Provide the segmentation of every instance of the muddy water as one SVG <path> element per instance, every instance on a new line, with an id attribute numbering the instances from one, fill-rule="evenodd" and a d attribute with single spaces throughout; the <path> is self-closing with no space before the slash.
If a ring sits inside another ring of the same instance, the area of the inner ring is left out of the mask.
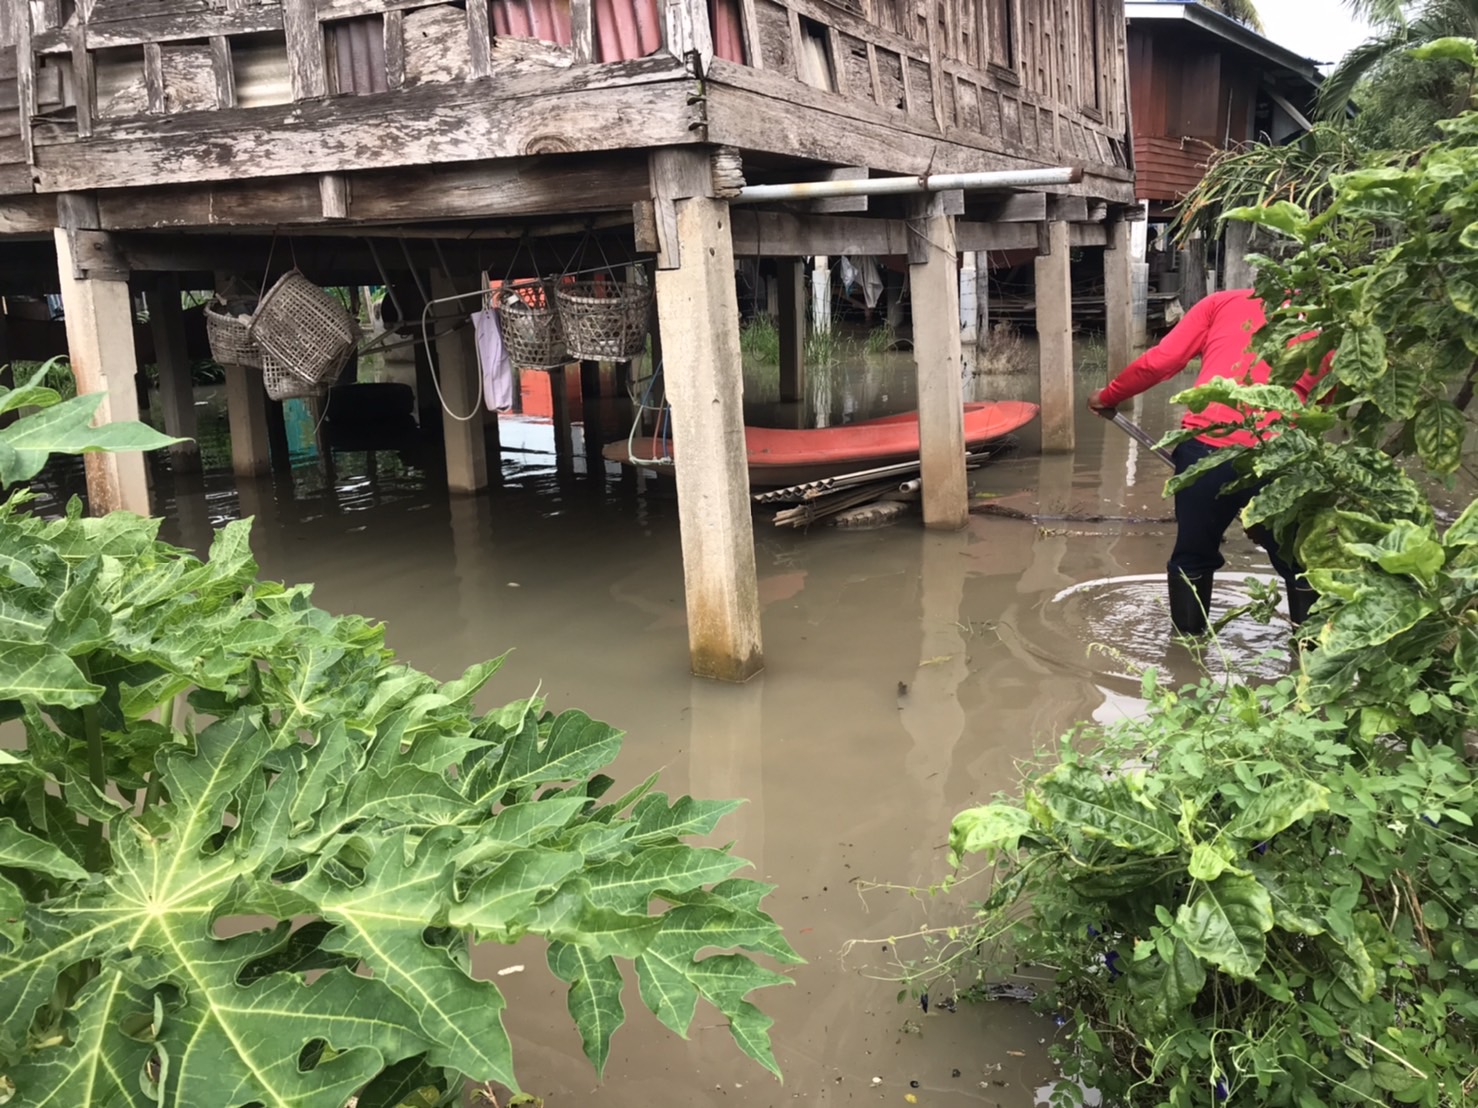
<path id="1" fill-rule="evenodd" d="M 1114 719 L 1140 710 L 1138 669 L 1153 664 L 1190 678 L 1196 661 L 1167 647 L 1160 576 L 1172 533 L 1167 523 L 1026 522 L 976 514 L 962 534 L 926 534 L 912 522 L 875 532 L 784 532 L 755 517 L 767 671 L 746 687 L 724 687 L 688 678 L 676 505 L 668 489 L 588 466 L 581 445 L 559 452 L 547 421 L 504 419 L 497 486 L 485 496 L 449 500 L 436 474 L 395 455 L 340 455 L 331 469 L 311 464 L 275 481 L 239 482 L 219 471 L 177 486 L 162 482 L 167 538 L 200 547 L 214 524 L 243 513 L 259 517 L 255 546 L 267 576 L 318 583 L 318 603 L 387 620 L 392 645 L 409 661 L 445 679 L 479 658 L 514 650 L 485 698 L 485 707 L 543 687 L 555 709 L 578 706 L 630 733 L 613 774 L 627 784 L 660 769 L 665 790 L 749 800 L 721 829 L 759 878 L 778 886 L 768 905 L 808 964 L 794 970 L 794 987 L 760 993 L 787 1082 L 780 1086 L 738 1053 L 716 1013 L 701 1006 L 688 1042 L 667 1034 L 627 988 L 627 1017 L 599 1088 L 535 943 L 480 950 L 476 963 L 505 989 L 521 1081 L 555 1108 L 600 1102 L 610 1106 L 836 1104 L 1029 1105 L 1050 1074 L 1043 1047 L 1054 1025 L 1013 1004 L 945 1010 L 896 1003 L 895 958 L 919 952 L 893 938 L 964 918 L 966 897 L 935 901 L 866 885 L 927 885 L 946 874 L 945 840 L 951 814 L 1015 784 L 1017 763 L 1079 719 Z M 1040 458 L 1029 430 L 1017 456 L 972 475 L 976 500 L 1047 516 L 1163 517 L 1163 466 L 1116 430 L 1084 413 L 1075 456 Z M 912 404 L 906 373 L 885 361 L 854 394 L 859 414 Z M 1233 628 L 1223 665 L 1250 668 L 1267 642 L 1256 629 Z M 973 379 L 976 395 L 1032 397 L 1033 377 Z M 1228 577 L 1267 567 L 1249 542 L 1230 543 Z M 1131 413 L 1155 431 L 1173 417 L 1161 401 Z M 625 416 L 602 410 L 606 438 Z"/>

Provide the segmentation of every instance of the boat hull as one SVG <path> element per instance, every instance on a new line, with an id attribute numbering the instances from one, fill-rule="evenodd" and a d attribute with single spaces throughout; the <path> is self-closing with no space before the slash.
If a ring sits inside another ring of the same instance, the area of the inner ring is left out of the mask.
<path id="1" fill-rule="evenodd" d="M 918 412 L 909 413 L 829 428 L 805 430 L 745 427 L 746 447 L 751 488 L 781 487 L 919 458 Z M 966 450 L 977 450 L 1012 433 L 1035 419 L 1039 410 L 1036 404 L 1017 401 L 968 403 L 963 411 Z M 632 460 L 626 439 L 606 446 L 602 453 L 608 460 L 660 470 L 667 466 L 643 463 L 641 451 L 652 446 L 649 440 L 637 439 L 638 460 Z M 671 443 L 664 445 L 667 458 L 674 457 Z"/>

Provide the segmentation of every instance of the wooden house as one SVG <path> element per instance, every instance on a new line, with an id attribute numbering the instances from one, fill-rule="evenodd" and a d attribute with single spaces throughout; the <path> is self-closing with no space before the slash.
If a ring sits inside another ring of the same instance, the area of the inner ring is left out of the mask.
<path id="1" fill-rule="evenodd" d="M 908 257 L 912 275 L 928 526 L 961 528 L 968 509 L 962 456 L 958 253 L 1027 247 L 1039 253 L 1045 443 L 1056 450 L 1072 447 L 1071 310 L 1066 293 L 1070 249 L 1105 244 L 1111 343 L 1128 346 L 1128 225 L 1135 209 L 1123 3 L 1094 0 L 0 0 L 0 293 L 62 294 L 73 367 L 81 390 L 107 392 L 107 419 L 135 413 L 132 293 L 153 298 L 167 421 L 178 434 L 192 432 L 178 320 L 178 289 L 219 287 L 231 275 L 255 287 L 293 264 L 323 286 L 403 280 L 434 300 L 486 287 L 481 274 L 529 276 L 530 259 L 591 238 L 605 253 L 651 267 L 673 421 L 693 666 L 698 674 L 744 680 L 762 661 L 742 423 L 734 257 L 781 258 L 787 334 L 804 328 L 798 258 L 851 253 Z M 259 372 L 228 366 L 234 467 L 247 476 L 269 465 L 267 402 Z M 450 490 L 472 494 L 487 485 L 487 425 L 446 416 L 444 432 Z M 145 458 L 94 459 L 89 474 L 93 509 L 150 507 Z M 433 343 L 447 406 L 466 411 L 477 394 L 476 363 L 461 332 Z M 905 195 L 867 195 L 880 178 L 909 179 Z M 786 387 L 795 390 L 801 367 L 792 340 Z"/>
<path id="2" fill-rule="evenodd" d="M 1321 76 L 1316 63 L 1281 46 L 1228 17 L 1199 3 L 1132 0 L 1125 5 L 1137 199 L 1144 205 L 1149 224 L 1169 222 L 1182 198 L 1200 182 L 1213 155 L 1252 141 L 1281 144 L 1308 132 Z M 1178 291 L 1181 274 L 1170 267 L 1174 257 L 1165 253 L 1155 275 L 1161 291 Z M 1205 261 L 1205 245 L 1195 249 L 1193 267 Z M 1234 273 L 1231 278 L 1240 284 L 1245 276 Z"/>

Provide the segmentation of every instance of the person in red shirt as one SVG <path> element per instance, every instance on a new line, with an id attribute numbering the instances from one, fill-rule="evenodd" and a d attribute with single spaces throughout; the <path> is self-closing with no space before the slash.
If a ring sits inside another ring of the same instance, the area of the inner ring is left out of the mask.
<path id="1" fill-rule="evenodd" d="M 1266 384 L 1271 368 L 1251 350 L 1251 337 L 1266 323 L 1263 304 L 1250 289 L 1238 289 L 1212 294 L 1195 305 L 1158 345 L 1130 364 L 1103 389 L 1089 397 L 1089 408 L 1101 414 L 1111 413 L 1118 405 L 1179 374 L 1197 355 L 1202 359 L 1197 386 L 1222 377 L 1248 384 Z M 1226 562 L 1219 551 L 1226 532 L 1258 490 L 1256 486 L 1225 492 L 1227 486 L 1241 477 L 1230 461 L 1205 473 L 1189 487 L 1174 494 L 1178 536 L 1167 566 L 1171 622 L 1178 633 L 1198 636 L 1206 632 L 1215 574 Z M 1212 404 L 1200 413 L 1187 412 L 1181 426 L 1207 432 L 1176 447 L 1172 456 L 1179 474 L 1224 446 L 1254 446 L 1257 438 L 1246 428 L 1228 432 L 1225 425 L 1242 423 L 1244 413 L 1226 405 Z M 1293 560 L 1281 552 L 1272 535 L 1260 527 L 1248 533 L 1262 547 L 1285 584 L 1290 616 L 1295 625 L 1302 623 L 1317 596 Z M 1318 372 L 1305 375 L 1293 388 L 1304 398 L 1328 369 L 1328 357 Z M 1282 418 L 1281 412 L 1260 412 L 1258 427 L 1264 429 Z"/>

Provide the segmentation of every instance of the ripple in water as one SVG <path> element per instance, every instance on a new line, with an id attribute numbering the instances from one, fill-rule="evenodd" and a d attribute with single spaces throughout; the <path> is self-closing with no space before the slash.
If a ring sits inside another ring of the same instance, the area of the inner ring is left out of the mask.
<path id="1" fill-rule="evenodd" d="M 1090 649 L 1090 664 L 1101 677 L 1138 682 L 1144 669 L 1153 666 L 1178 681 L 1193 681 L 1199 676 L 1195 655 L 1171 638 L 1164 573 L 1109 578 L 1081 583 L 1061 591 L 1050 600 L 1043 615 L 1050 626 L 1059 631 L 1071 630 L 1073 637 Z M 1275 679 L 1286 673 L 1290 626 L 1283 618 L 1267 626 L 1244 616 L 1231 622 L 1200 650 L 1200 665 L 1214 675 L 1230 674 L 1243 679 Z M 1244 582 L 1249 578 L 1266 583 L 1276 580 L 1270 575 L 1229 572 L 1217 577 L 1210 614 L 1213 621 L 1250 600 Z"/>

